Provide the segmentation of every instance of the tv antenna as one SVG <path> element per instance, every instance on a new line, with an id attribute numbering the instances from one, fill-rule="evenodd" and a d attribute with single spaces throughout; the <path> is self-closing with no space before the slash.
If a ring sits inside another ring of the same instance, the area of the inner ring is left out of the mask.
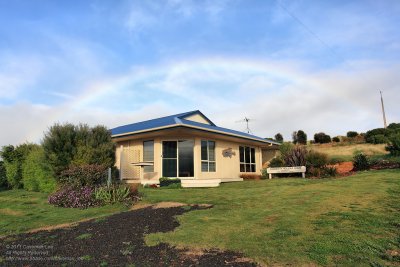
<path id="1" fill-rule="evenodd" d="M 383 117 L 384 127 L 386 130 L 387 126 L 387 125 L 385 113 L 384 104 L 383 99 L 382 92 L 380 89 L 381 104 L 382 111 Z"/>
<path id="2" fill-rule="evenodd" d="M 236 123 L 246 122 L 244 123 L 246 123 L 246 127 L 245 131 L 250 134 L 252 134 L 252 132 L 249 127 L 249 123 L 250 121 L 254 121 L 254 119 L 252 119 L 245 117 L 244 119 L 236 121 Z"/>

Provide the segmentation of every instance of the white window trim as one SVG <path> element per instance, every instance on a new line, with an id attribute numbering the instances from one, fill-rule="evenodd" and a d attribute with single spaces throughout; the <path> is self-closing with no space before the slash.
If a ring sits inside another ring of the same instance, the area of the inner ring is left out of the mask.
<path id="1" fill-rule="evenodd" d="M 200 155 L 201 163 L 201 167 L 200 165 L 201 172 L 217 172 L 216 157 L 216 141 L 214 140 L 207 140 L 201 139 L 200 146 L 200 153 L 202 150 L 202 143 L 203 141 L 207 142 L 207 160 L 203 160 L 202 158 L 202 155 Z M 209 142 L 214 142 L 214 161 L 211 161 L 209 156 Z M 203 171 L 202 166 L 203 161 L 205 163 L 207 163 L 207 171 Z M 210 163 L 214 163 L 215 169 L 214 171 L 210 171 Z"/>
<path id="2" fill-rule="evenodd" d="M 245 170 L 244 172 L 240 171 L 242 173 L 255 173 L 256 171 L 257 166 L 256 163 L 256 148 L 251 146 L 240 145 L 239 148 L 239 171 L 240 169 L 240 165 L 244 164 L 243 165 L 245 166 Z M 246 155 L 245 151 L 247 147 L 248 148 L 250 149 L 250 163 L 246 163 Z M 243 156 L 244 162 L 240 161 L 240 147 L 242 147 L 244 148 L 243 152 L 244 154 Z M 248 171 L 246 168 L 246 166 L 247 164 L 254 165 L 254 172 L 252 171 Z M 254 163 L 252 163 L 251 149 L 254 149 Z"/>

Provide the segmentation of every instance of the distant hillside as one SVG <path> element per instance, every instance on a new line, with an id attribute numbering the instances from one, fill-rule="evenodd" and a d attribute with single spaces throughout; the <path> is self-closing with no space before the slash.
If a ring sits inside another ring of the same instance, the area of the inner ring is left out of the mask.
<path id="1" fill-rule="evenodd" d="M 328 154 L 329 158 L 340 161 L 351 161 L 355 152 L 362 152 L 366 154 L 371 156 L 384 155 L 389 153 L 385 149 L 385 144 L 366 144 L 368 143 L 360 144 L 355 144 L 333 143 L 326 144 L 313 144 L 309 146 L 314 150 Z"/>

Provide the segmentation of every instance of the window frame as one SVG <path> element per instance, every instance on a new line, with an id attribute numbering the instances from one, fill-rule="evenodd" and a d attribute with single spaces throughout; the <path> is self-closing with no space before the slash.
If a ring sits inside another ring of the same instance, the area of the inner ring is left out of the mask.
<path id="1" fill-rule="evenodd" d="M 212 140 L 204 140 L 202 139 L 200 143 L 200 154 L 201 167 L 200 165 L 201 172 L 215 172 L 217 171 L 216 160 L 216 141 Z M 206 142 L 207 150 L 207 159 L 203 159 L 203 142 Z M 211 142 L 214 143 L 214 147 L 213 156 L 214 160 L 210 160 L 210 144 Z M 206 163 L 207 165 L 207 170 L 203 170 L 203 163 Z M 214 170 L 210 170 L 210 166 L 213 162 L 214 166 Z"/>
<path id="2" fill-rule="evenodd" d="M 154 144 L 154 140 L 146 140 L 142 142 L 143 148 L 143 161 L 146 162 L 152 162 L 153 164 L 152 166 L 144 166 L 143 168 L 143 172 L 146 173 L 150 173 L 154 172 Z M 145 143 L 149 143 L 147 142 L 152 142 L 152 149 L 153 153 L 152 156 L 152 160 L 145 160 Z"/>
<path id="3" fill-rule="evenodd" d="M 253 173 L 256 172 L 256 151 L 255 147 L 254 147 L 243 145 L 239 146 L 239 164 L 240 172 L 242 173 L 249 172 Z"/>

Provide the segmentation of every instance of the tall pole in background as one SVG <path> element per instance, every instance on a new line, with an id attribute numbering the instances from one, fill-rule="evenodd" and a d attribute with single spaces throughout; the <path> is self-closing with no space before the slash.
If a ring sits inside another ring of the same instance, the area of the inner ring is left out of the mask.
<path id="1" fill-rule="evenodd" d="M 382 91 L 380 91 L 381 101 L 382 112 L 383 114 L 384 127 L 386 130 L 387 126 L 385 112 L 383 100 Z"/>

